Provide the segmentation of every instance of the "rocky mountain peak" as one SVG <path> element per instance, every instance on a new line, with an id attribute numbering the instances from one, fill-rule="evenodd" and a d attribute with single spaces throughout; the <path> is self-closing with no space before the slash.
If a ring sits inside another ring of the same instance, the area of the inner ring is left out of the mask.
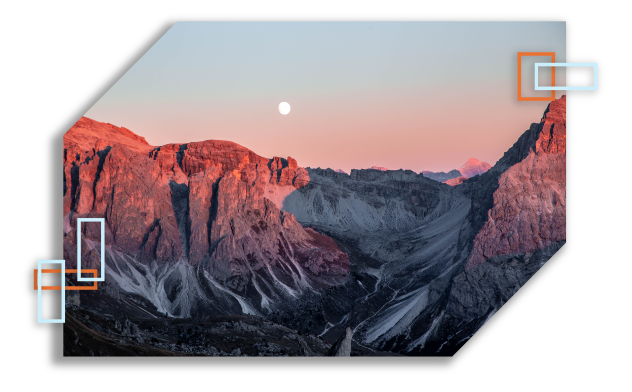
<path id="1" fill-rule="evenodd" d="M 144 150 L 151 147 L 144 137 L 138 135 L 126 128 L 113 125 L 112 124 L 99 122 L 86 117 L 81 117 L 73 127 L 64 135 L 64 139 L 68 141 L 73 141 L 82 147 L 92 148 L 95 145 L 89 143 L 95 143 L 99 140 L 108 141 L 112 143 L 124 144 L 133 149 L 137 149 Z"/>
<path id="2" fill-rule="evenodd" d="M 482 174 L 491 169 L 491 165 L 486 162 L 482 162 L 475 158 L 471 158 L 458 170 L 462 176 L 469 178 L 473 177 L 473 176 Z"/>
<path id="3" fill-rule="evenodd" d="M 551 103 L 544 114 L 541 123 L 542 128 L 539 136 L 536 142 L 535 153 L 565 153 L 566 141 L 566 95 Z"/>

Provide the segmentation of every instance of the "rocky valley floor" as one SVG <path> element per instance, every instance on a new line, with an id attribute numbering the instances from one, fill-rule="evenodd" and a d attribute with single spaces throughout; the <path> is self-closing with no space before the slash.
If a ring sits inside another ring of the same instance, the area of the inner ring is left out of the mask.
<path id="1" fill-rule="evenodd" d="M 96 313 L 79 307 L 68 307 L 66 315 L 66 322 L 64 326 L 64 356 L 201 356 L 224 357 L 230 356 L 253 357 L 322 356 L 334 355 L 331 351 L 332 345 L 324 338 L 296 331 L 258 316 L 241 315 L 208 317 L 205 321 L 167 318 L 141 319 L 117 318 L 110 315 Z M 351 349 L 351 356 L 391 356 L 398 355 L 365 347 L 352 340 Z"/>

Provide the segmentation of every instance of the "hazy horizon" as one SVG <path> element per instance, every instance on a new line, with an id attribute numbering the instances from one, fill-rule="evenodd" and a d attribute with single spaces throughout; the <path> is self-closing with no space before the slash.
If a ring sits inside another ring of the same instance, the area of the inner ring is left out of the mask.
<path id="1" fill-rule="evenodd" d="M 565 22 L 178 22 L 86 113 L 86 117 L 124 127 L 145 138 L 152 146 L 215 139 L 235 142 L 265 157 L 294 157 L 300 166 L 349 170 L 380 166 L 391 170 L 448 171 L 459 168 L 471 157 L 494 165 L 532 123 L 539 121 L 549 102 L 520 102 L 516 100 L 516 55 L 518 51 L 556 51 L 556 62 L 565 62 Z M 277 111 L 278 104 L 284 101 L 291 105 L 291 112 L 284 117 Z M 533 85 L 533 77 L 523 76 L 523 89 Z M 557 71 L 557 85 L 564 85 L 564 74 Z"/>

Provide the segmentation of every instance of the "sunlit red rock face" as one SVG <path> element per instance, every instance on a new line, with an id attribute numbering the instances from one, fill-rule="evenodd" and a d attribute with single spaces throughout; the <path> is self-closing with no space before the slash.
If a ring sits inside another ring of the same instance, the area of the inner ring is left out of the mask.
<path id="1" fill-rule="evenodd" d="M 274 290 L 281 287 L 289 296 L 304 289 L 317 288 L 341 282 L 350 270 L 348 256 L 338 248 L 333 240 L 310 229 L 304 229 L 290 213 L 282 211 L 264 195 L 275 188 L 292 189 L 300 188 L 309 182 L 308 173 L 291 158 L 264 158 L 237 144 L 225 141 L 210 141 L 154 147 L 127 129 L 82 118 L 64 135 L 64 183 L 65 257 L 71 267 L 76 263 L 76 217 L 105 217 L 108 249 L 111 253 L 122 252 L 144 265 L 185 262 L 193 266 L 201 266 L 217 281 L 234 292 L 245 295 L 248 290 L 257 291 L 259 296 L 274 296 Z M 99 240 L 99 231 L 83 228 L 87 239 Z M 87 242 L 82 248 L 87 263 L 92 248 Z"/>
<path id="2" fill-rule="evenodd" d="M 566 161 L 565 150 L 566 128 L 566 101 L 565 96 L 551 103 L 539 125 L 540 131 L 535 142 L 535 148 L 531 148 L 526 158 L 511 167 L 502 174 L 498 181 L 498 188 L 493 195 L 493 207 L 488 213 L 488 218 L 483 227 L 475 238 L 472 252 L 465 268 L 471 268 L 495 256 L 501 255 L 522 254 L 539 250 L 566 239 L 565 211 L 566 199 Z"/>
<path id="3" fill-rule="evenodd" d="M 458 169 L 462 176 L 469 178 L 473 177 L 473 176 L 482 174 L 489 170 L 491 167 L 490 163 L 480 161 L 475 158 L 471 158 L 459 169 Z"/>
<path id="4" fill-rule="evenodd" d="M 432 282 L 430 287 L 433 297 L 447 299 L 437 308 L 428 308 L 428 313 L 422 312 L 405 331 L 387 343 L 399 344 L 412 354 L 429 355 L 452 355 L 484 324 L 565 244 L 565 168 L 566 100 L 564 96 L 549 105 L 539 123 L 533 123 L 490 170 L 467 180 L 452 189 L 468 197 L 469 205 L 467 224 L 462 227 L 458 243 L 464 245 L 463 266 L 447 279 L 441 277 Z M 411 344 L 406 340 L 406 336 L 422 336 Z"/>

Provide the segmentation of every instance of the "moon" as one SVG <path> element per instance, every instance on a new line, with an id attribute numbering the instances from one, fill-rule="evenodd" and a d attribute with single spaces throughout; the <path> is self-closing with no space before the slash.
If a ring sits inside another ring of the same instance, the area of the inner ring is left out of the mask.
<path id="1" fill-rule="evenodd" d="M 290 105 L 286 102 L 281 102 L 278 107 L 279 112 L 283 115 L 287 115 L 290 111 L 291 109 Z"/>

